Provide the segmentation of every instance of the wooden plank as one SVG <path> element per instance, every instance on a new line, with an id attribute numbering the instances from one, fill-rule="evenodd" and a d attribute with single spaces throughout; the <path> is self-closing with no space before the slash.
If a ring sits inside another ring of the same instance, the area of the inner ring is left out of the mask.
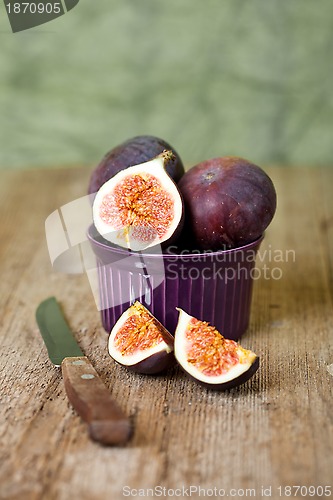
<path id="1" fill-rule="evenodd" d="M 276 487 L 287 485 L 330 485 L 332 478 L 332 380 L 328 367 L 333 363 L 332 340 L 332 198 L 330 192 L 333 174 L 328 170 L 271 168 L 270 172 L 279 194 L 278 211 L 261 247 L 258 265 L 261 276 L 255 283 L 250 327 L 242 342 L 261 356 L 261 368 L 246 385 L 224 393 L 214 393 L 192 382 L 176 367 L 163 376 L 149 377 L 131 373 L 113 363 L 107 352 L 107 334 L 103 331 L 86 276 L 53 274 L 44 238 L 44 222 L 47 215 L 65 203 L 84 195 L 89 173 L 82 169 L 3 173 L 0 186 L 0 220 L 2 237 L 0 244 L 0 298 L 1 302 L 0 335 L 1 354 L 0 457 L 0 498 L 65 499 L 70 497 L 88 499 L 123 498 L 126 486 L 133 489 L 163 487 L 173 489 L 192 486 L 230 490 L 252 488 L 259 498 L 262 486 L 273 488 L 272 497 L 278 498 Z M 60 373 L 49 361 L 35 322 L 34 314 L 37 304 L 49 295 L 57 296 L 83 349 L 124 411 L 131 417 L 135 431 L 129 444 L 121 448 L 104 448 L 88 440 L 85 426 L 67 402 Z"/>

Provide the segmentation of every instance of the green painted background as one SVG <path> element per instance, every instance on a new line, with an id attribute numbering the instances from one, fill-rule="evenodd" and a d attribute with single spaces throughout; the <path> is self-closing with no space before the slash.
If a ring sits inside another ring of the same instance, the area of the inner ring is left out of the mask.
<path id="1" fill-rule="evenodd" d="M 3 3 L 0 8 L 0 164 L 1 168 L 45 167 L 63 164 L 94 164 L 114 145 L 134 135 L 147 133 L 160 136 L 171 142 L 188 165 L 218 155 L 241 155 L 259 164 L 333 165 L 333 0 L 81 0 L 77 7 L 63 17 L 38 28 L 15 34 L 11 34 Z"/>

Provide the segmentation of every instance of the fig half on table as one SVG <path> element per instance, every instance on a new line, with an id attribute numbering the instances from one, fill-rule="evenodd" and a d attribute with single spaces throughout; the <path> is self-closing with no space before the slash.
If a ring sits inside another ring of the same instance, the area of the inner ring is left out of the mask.
<path id="1" fill-rule="evenodd" d="M 179 312 L 179 318 L 175 334 L 175 343 L 174 348 L 175 358 L 184 370 L 186 372 L 199 383 L 209 388 L 217 390 L 224 390 L 235 387 L 247 381 L 255 373 L 259 366 L 259 359 L 255 353 L 249 350 L 242 348 L 239 343 L 229 339 L 225 339 L 215 328 L 205 321 L 201 321 L 191 316 L 181 309 L 177 308 Z"/>
<path id="2" fill-rule="evenodd" d="M 174 342 L 174 338 L 156 318 L 139 301 L 135 301 L 120 317 L 112 329 L 109 339 L 109 354 L 115 361 L 137 373 L 146 374 L 155 374 L 160 373 L 165 370 L 174 363 L 173 346 Z"/>

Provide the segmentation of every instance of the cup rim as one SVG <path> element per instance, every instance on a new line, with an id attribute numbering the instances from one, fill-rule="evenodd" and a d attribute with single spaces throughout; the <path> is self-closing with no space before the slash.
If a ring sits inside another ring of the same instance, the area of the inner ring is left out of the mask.
<path id="1" fill-rule="evenodd" d="M 128 249 L 112 246 L 100 241 L 96 240 L 91 233 L 95 228 L 94 224 L 91 224 L 87 231 L 88 240 L 94 245 L 106 251 L 126 256 L 133 255 L 138 255 L 142 254 L 146 257 L 151 258 L 161 258 L 168 259 L 172 258 L 174 260 L 187 258 L 186 259 L 203 257 L 208 256 L 212 257 L 222 255 L 226 255 L 253 248 L 259 245 L 262 241 L 264 239 L 265 233 L 263 233 L 256 239 L 249 243 L 235 248 L 223 250 L 202 252 L 177 254 L 173 253 L 158 253 L 136 252 Z"/>

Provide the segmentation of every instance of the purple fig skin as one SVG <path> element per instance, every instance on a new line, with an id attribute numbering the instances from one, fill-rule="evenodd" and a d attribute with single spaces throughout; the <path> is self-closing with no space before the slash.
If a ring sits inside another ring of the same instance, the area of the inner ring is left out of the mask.
<path id="1" fill-rule="evenodd" d="M 141 361 L 133 365 L 126 365 L 119 363 L 122 366 L 136 373 L 147 375 L 155 375 L 160 374 L 164 372 L 175 364 L 175 360 L 174 356 L 173 351 L 170 352 L 162 351 L 152 355 Z"/>
<path id="2" fill-rule="evenodd" d="M 273 218 L 276 208 L 276 191 L 270 178 L 261 168 L 244 159 L 236 157 L 223 157 L 205 161 L 195 166 L 185 173 L 177 185 L 184 199 L 186 219 L 185 224 L 201 250 L 218 250 L 238 247 L 253 241 L 261 236 Z"/>
<path id="3" fill-rule="evenodd" d="M 255 373 L 259 367 L 259 357 L 256 357 L 250 368 L 245 372 L 239 376 L 234 379 L 224 383 L 218 384 L 211 383 L 211 384 L 201 381 L 189 374 L 183 369 L 188 376 L 193 380 L 205 388 L 218 391 L 222 391 L 234 388 L 247 382 Z"/>
<path id="4" fill-rule="evenodd" d="M 93 194 L 97 192 L 103 184 L 120 171 L 126 169 L 127 167 L 147 162 L 166 150 L 171 150 L 174 154 L 174 158 L 169 161 L 166 167 L 166 170 L 172 179 L 177 183 L 183 175 L 185 171 L 181 158 L 172 146 L 165 141 L 155 136 L 144 135 L 132 138 L 117 146 L 108 152 L 99 164 L 94 170 L 91 175 L 88 190 L 88 194 Z"/>

